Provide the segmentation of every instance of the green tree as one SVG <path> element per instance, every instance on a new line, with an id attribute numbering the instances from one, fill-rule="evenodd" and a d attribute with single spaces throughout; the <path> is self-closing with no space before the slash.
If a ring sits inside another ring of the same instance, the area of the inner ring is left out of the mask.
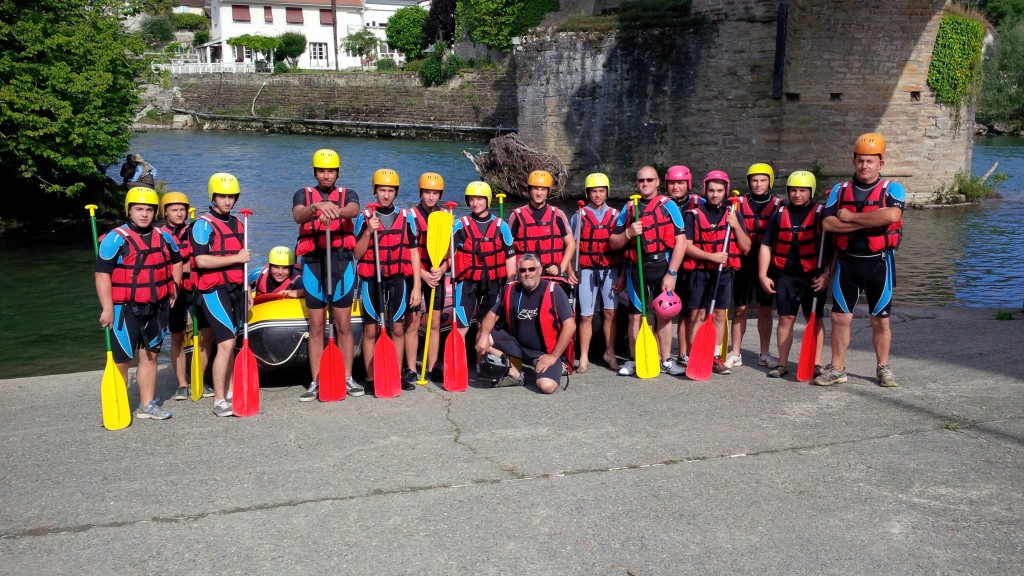
<path id="1" fill-rule="evenodd" d="M 155 47 L 169 42 L 174 39 L 174 27 L 168 15 L 152 15 L 144 18 L 140 25 L 140 33 L 144 41 L 151 47 Z"/>
<path id="2" fill-rule="evenodd" d="M 380 42 L 377 36 L 367 29 L 363 28 L 357 32 L 346 37 L 341 43 L 341 48 L 350 55 L 354 55 L 360 58 L 361 64 L 365 56 L 375 55 Z"/>
<path id="3" fill-rule="evenodd" d="M 242 46 L 247 47 L 266 56 L 269 61 L 273 62 L 275 51 L 281 43 L 280 37 L 269 37 L 257 34 L 247 34 L 230 38 L 226 42 L 231 46 Z"/>
<path id="4" fill-rule="evenodd" d="M 402 53 L 409 59 L 414 59 L 420 57 L 427 46 L 427 37 L 424 29 L 429 13 L 420 6 L 406 6 L 398 10 L 388 20 L 386 25 L 385 34 L 388 44 Z"/>
<path id="5" fill-rule="evenodd" d="M 126 14 L 124 0 L 0 0 L 0 179 L 7 190 L 41 190 L 73 196 L 85 189 L 85 180 L 95 180 L 100 168 L 118 161 L 129 148 L 130 127 L 138 100 L 136 78 L 143 76 L 148 68 L 147 62 L 138 56 L 146 49 L 139 39 L 125 32 L 121 20 Z"/>
<path id="6" fill-rule="evenodd" d="M 1024 19 L 1001 30 L 993 45 L 988 49 L 983 64 L 984 78 L 976 118 L 979 122 L 989 125 L 997 125 L 1001 131 L 1017 131 L 1024 130 Z"/>
<path id="7" fill-rule="evenodd" d="M 986 0 L 983 7 L 986 15 L 993 25 L 1000 28 L 1005 24 L 1011 24 L 1024 18 L 1024 0 Z"/>
<path id="8" fill-rule="evenodd" d="M 469 38 L 486 46 L 504 51 L 510 51 L 512 43 L 513 32 L 523 6 L 522 0 L 459 0 L 456 10 L 457 23 Z"/>
<path id="9" fill-rule="evenodd" d="M 294 70 L 298 67 L 298 58 L 306 51 L 307 43 L 306 38 L 302 33 L 294 32 L 286 32 L 278 37 L 279 44 L 276 50 L 276 54 L 287 61 L 288 65 Z"/>
<path id="10" fill-rule="evenodd" d="M 455 22 L 456 0 L 432 0 L 430 8 L 428 18 L 425 24 L 424 29 L 427 39 L 428 44 L 432 44 L 440 39 L 446 45 L 450 45 L 455 37 Z"/>

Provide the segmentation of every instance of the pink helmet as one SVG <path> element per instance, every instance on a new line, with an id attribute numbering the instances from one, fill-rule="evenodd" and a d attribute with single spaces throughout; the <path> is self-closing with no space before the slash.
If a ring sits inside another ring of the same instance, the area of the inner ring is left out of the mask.
<path id="1" fill-rule="evenodd" d="M 727 192 L 730 187 L 730 180 L 727 174 L 723 171 L 718 170 L 714 170 L 709 172 L 703 180 L 702 192 L 705 196 L 708 182 L 717 180 L 724 182 Z"/>
<path id="2" fill-rule="evenodd" d="M 669 168 L 666 173 L 665 178 L 666 181 L 687 181 L 688 187 L 692 189 L 692 180 L 691 173 L 688 167 L 680 165 L 676 165 Z"/>
<path id="3" fill-rule="evenodd" d="M 669 291 L 660 293 L 654 300 L 653 305 L 654 311 L 657 316 L 662 319 L 669 319 L 678 315 L 682 308 L 682 304 L 678 295 L 673 291 Z"/>

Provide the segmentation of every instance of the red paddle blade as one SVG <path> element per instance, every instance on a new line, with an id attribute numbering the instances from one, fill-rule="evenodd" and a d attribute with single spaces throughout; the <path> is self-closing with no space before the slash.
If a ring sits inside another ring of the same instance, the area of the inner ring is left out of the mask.
<path id="1" fill-rule="evenodd" d="M 444 375 L 443 386 L 446 391 L 457 392 L 465 391 L 468 386 L 468 368 L 464 338 L 457 328 L 453 327 L 446 340 L 444 356 Z"/>
<path id="2" fill-rule="evenodd" d="M 715 356 L 716 330 L 710 315 L 706 321 L 698 328 L 690 354 L 686 374 L 691 380 L 706 381 L 710 379 Z"/>
<path id="3" fill-rule="evenodd" d="M 399 368 L 400 366 L 394 344 L 382 326 L 380 336 L 375 344 L 373 360 L 374 386 L 374 395 L 378 398 L 391 398 L 398 397 L 401 393 L 401 378 Z"/>
<path id="4" fill-rule="evenodd" d="M 346 368 L 343 356 L 332 335 L 321 357 L 318 380 L 319 384 L 319 400 L 323 402 L 333 402 L 343 400 L 346 393 Z"/>
<path id="5" fill-rule="evenodd" d="M 817 350 L 817 325 L 816 314 L 813 310 L 807 324 L 802 339 L 797 374 L 797 380 L 801 382 L 806 382 L 811 380 L 814 376 L 814 369 Z"/>
<path id="6" fill-rule="evenodd" d="M 249 347 L 248 340 L 243 340 L 243 347 L 235 358 L 232 387 L 232 410 L 235 416 L 242 417 L 247 417 L 257 415 L 260 407 L 259 384 L 259 375 L 257 363 L 254 355 Z"/>

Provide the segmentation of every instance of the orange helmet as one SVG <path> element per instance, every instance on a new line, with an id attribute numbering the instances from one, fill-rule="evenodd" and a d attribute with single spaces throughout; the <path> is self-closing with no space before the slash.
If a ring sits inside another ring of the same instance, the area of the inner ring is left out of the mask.
<path id="1" fill-rule="evenodd" d="M 542 187 L 553 188 L 553 177 L 548 171 L 538 170 L 530 173 L 527 184 L 532 187 Z"/>
<path id="2" fill-rule="evenodd" d="M 860 136 L 855 143 L 854 154 L 878 155 L 882 159 L 884 159 L 886 144 L 884 137 L 878 133 L 865 133 Z"/>
<path id="3" fill-rule="evenodd" d="M 422 190 L 435 190 L 443 192 L 444 190 L 444 182 L 443 177 L 439 174 L 431 172 L 427 172 L 422 174 L 419 179 L 419 188 Z"/>

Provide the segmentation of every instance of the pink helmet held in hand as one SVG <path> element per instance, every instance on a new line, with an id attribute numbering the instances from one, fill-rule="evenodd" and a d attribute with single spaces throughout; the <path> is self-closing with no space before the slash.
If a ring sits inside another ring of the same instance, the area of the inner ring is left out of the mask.
<path id="1" fill-rule="evenodd" d="M 682 308 L 682 304 L 678 295 L 673 291 L 669 291 L 660 293 L 654 300 L 653 305 L 654 311 L 657 316 L 662 319 L 668 319 L 673 318 L 679 314 Z"/>
<path id="2" fill-rule="evenodd" d="M 688 167 L 680 165 L 676 165 L 669 168 L 666 173 L 665 178 L 666 181 L 686 181 L 688 185 L 688 188 L 692 189 L 692 178 L 691 173 Z"/>

